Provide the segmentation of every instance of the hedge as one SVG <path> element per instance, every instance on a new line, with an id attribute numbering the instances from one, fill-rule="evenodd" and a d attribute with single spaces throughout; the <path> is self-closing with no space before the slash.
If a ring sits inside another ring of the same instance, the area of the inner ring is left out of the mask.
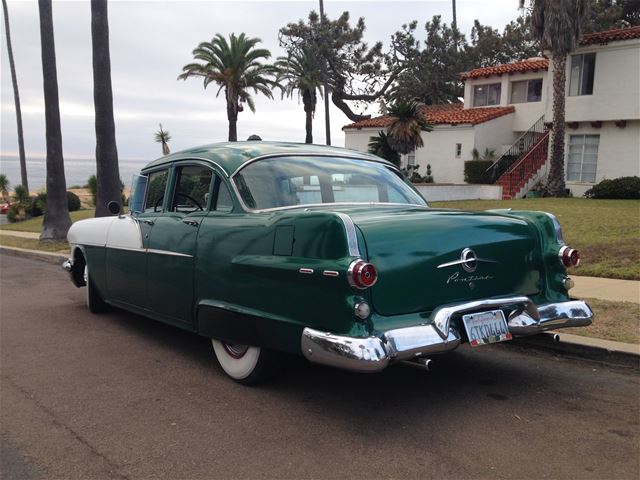
<path id="1" fill-rule="evenodd" d="M 621 177 L 614 179 L 607 179 L 603 180 L 586 192 L 584 197 L 598 199 L 640 199 L 640 177 L 636 176 L 632 176 L 630 177 Z"/>
<path id="2" fill-rule="evenodd" d="M 492 160 L 473 160 L 469 161 L 464 161 L 464 179 L 466 183 L 475 184 L 487 184 L 492 182 L 486 179 L 484 174 L 487 169 L 494 163 Z"/>

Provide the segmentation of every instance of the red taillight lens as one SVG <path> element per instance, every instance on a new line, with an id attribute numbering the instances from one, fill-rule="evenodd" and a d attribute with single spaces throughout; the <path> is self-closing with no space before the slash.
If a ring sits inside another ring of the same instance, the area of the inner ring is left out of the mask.
<path id="1" fill-rule="evenodd" d="M 365 289 L 374 285 L 377 280 L 377 271 L 373 265 L 362 260 L 357 260 L 352 262 L 348 270 L 348 279 L 351 286 L 361 289 Z"/>
<path id="2" fill-rule="evenodd" d="M 559 251 L 558 255 L 562 263 L 566 268 L 579 266 L 580 262 L 580 255 L 578 251 L 567 246 L 563 246 Z"/>

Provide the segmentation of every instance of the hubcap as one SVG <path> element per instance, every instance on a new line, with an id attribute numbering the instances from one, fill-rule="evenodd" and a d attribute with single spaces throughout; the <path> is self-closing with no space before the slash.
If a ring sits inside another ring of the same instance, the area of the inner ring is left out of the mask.
<path id="1" fill-rule="evenodd" d="M 233 358 L 238 359 L 242 358 L 245 355 L 249 348 L 250 347 L 246 345 L 227 343 L 221 342 L 227 354 Z"/>

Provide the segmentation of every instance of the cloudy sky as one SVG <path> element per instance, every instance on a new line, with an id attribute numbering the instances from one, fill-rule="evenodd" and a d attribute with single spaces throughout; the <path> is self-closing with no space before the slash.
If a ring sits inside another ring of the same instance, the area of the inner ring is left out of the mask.
<path id="1" fill-rule="evenodd" d="M 171 151 L 227 139 L 227 125 L 224 99 L 215 97 L 215 89 L 204 90 L 200 80 L 176 81 L 182 66 L 191 60 L 191 51 L 201 41 L 210 40 L 215 33 L 227 34 L 245 32 L 251 36 L 259 37 L 274 56 L 284 54 L 278 45 L 277 33 L 280 27 L 306 16 L 310 10 L 318 8 L 318 1 L 200 1 L 111 1 L 109 7 L 111 61 L 117 143 L 120 158 L 141 161 L 153 159 L 161 154 L 160 146 L 152 141 L 159 122 L 172 134 Z M 64 154 L 69 159 L 92 159 L 95 147 L 92 87 L 92 70 L 89 1 L 54 2 L 53 10 Z M 45 151 L 43 102 L 38 7 L 36 1 L 8 1 L 10 25 L 21 99 L 27 157 L 31 159 L 42 158 Z M 353 18 L 364 17 L 367 25 L 366 39 L 371 43 L 381 40 L 387 45 L 390 35 L 404 23 L 417 19 L 421 25 L 420 36 L 425 21 L 438 14 L 451 23 L 451 1 L 356 1 L 346 2 L 325 0 L 325 10 L 332 19 L 347 9 Z M 247 110 L 239 115 L 238 135 L 241 140 L 253 133 L 270 140 L 304 141 L 304 111 L 297 99 L 280 99 L 279 94 L 274 101 L 257 96 L 255 115 Z M 468 36 L 474 18 L 500 29 L 518 14 L 516 0 L 458 0 L 458 23 Z M 5 41 L 4 23 L 2 23 L 1 122 L 0 153 L 6 157 L 17 153 L 14 101 Z M 332 106 L 331 115 L 333 145 L 344 145 L 344 137 L 341 127 L 349 121 L 341 112 Z M 324 114 L 319 108 L 314 123 L 314 140 L 319 144 L 324 142 Z"/>

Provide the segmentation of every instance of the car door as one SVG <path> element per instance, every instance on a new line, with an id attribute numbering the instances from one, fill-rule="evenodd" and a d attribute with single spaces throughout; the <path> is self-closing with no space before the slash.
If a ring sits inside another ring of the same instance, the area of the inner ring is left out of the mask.
<path id="1" fill-rule="evenodd" d="M 194 269 L 198 230 L 201 222 L 208 210 L 213 184 L 213 170 L 208 164 L 193 162 L 182 162 L 173 167 L 164 212 L 156 218 L 150 231 L 147 246 L 147 286 L 149 308 L 165 321 L 192 329 L 192 316 L 194 297 Z"/>
<path id="2" fill-rule="evenodd" d="M 150 232 L 155 222 L 163 213 L 163 205 L 167 188 L 170 168 L 166 167 L 147 174 L 146 190 L 144 196 L 144 202 L 140 212 L 136 212 L 129 216 L 122 216 L 114 220 L 110 228 L 107 244 L 106 261 L 107 288 L 111 300 L 144 309 L 148 309 L 147 276 L 147 246 Z"/>

